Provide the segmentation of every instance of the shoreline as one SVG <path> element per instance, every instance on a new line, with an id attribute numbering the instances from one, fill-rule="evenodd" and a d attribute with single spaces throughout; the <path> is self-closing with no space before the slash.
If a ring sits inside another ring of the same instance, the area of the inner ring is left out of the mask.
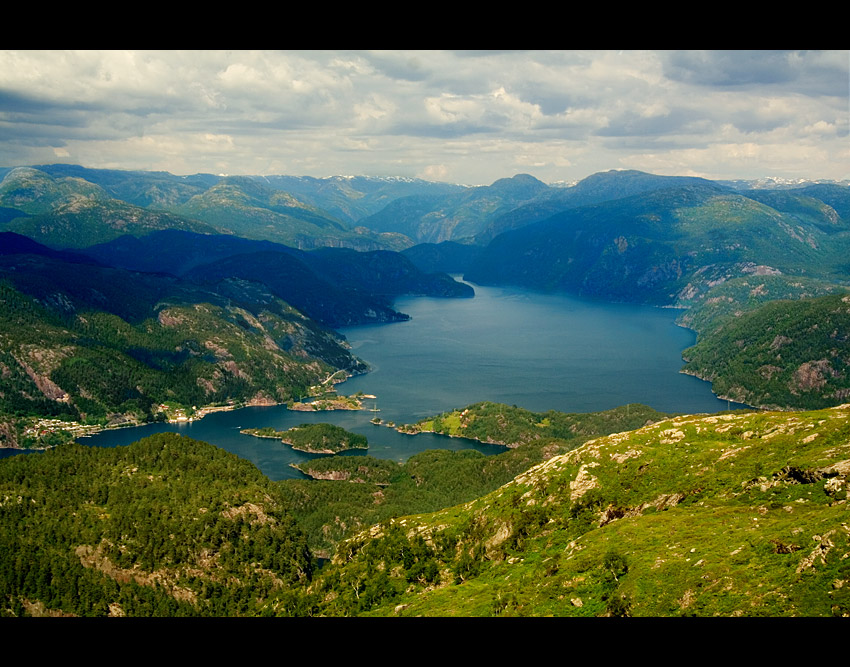
<path id="1" fill-rule="evenodd" d="M 485 445 L 495 445 L 509 449 L 513 449 L 519 446 L 490 440 L 483 440 L 469 436 L 444 433 L 438 431 L 420 428 L 416 431 L 404 430 L 407 427 L 412 427 L 416 424 L 405 424 L 399 425 L 381 420 L 372 420 L 371 423 L 376 426 L 382 426 L 390 428 L 402 435 L 415 436 L 421 434 L 428 434 L 437 435 L 443 437 L 465 440 Z"/>
<path id="2" fill-rule="evenodd" d="M 159 409 L 154 415 L 166 414 L 166 419 L 152 419 L 140 421 L 135 419 L 127 419 L 121 422 L 89 425 L 78 422 L 66 422 L 39 416 L 16 417 L 9 415 L 0 415 L 0 424 L 13 422 L 21 420 L 31 420 L 34 425 L 28 428 L 38 428 L 42 426 L 48 429 L 43 435 L 49 435 L 55 433 L 69 433 L 72 442 L 107 431 L 145 426 L 159 423 L 184 424 L 198 421 L 212 413 L 230 411 L 251 407 L 272 407 L 296 403 L 292 400 L 283 402 L 266 399 L 255 400 L 256 396 L 245 402 L 233 401 L 225 405 L 210 404 L 193 410 L 191 416 L 185 414 L 186 408 L 173 408 L 172 416 L 168 416 L 166 404 L 159 404 Z M 367 374 L 368 370 L 361 373 L 352 373 L 340 368 L 315 386 L 321 386 L 330 381 L 334 386 L 356 375 Z M 15 446 L 0 443 L 0 451 L 43 451 L 58 446 L 58 444 L 39 446 Z M 345 372 L 347 376 L 343 379 L 334 379 L 340 372 Z M 362 398 L 373 399 L 377 397 L 370 394 L 362 394 Z M 342 409 L 364 409 L 360 408 L 325 408 L 329 410 Z M 309 411 L 320 411 L 315 408 L 310 408 Z M 306 398 L 319 398 L 319 396 L 309 396 Z M 28 433 L 25 428 L 24 437 Z M 115 415 L 116 420 L 121 415 Z"/>

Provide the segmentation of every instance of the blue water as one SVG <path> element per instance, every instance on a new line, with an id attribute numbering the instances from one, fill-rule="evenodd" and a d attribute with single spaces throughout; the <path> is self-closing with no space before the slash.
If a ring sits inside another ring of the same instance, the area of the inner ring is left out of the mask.
<path id="1" fill-rule="evenodd" d="M 370 364 L 374 370 L 336 386 L 340 394 L 362 392 L 378 396 L 366 404 L 381 411 L 344 411 L 313 413 L 292 412 L 281 406 L 248 408 L 213 414 L 190 424 L 159 424 L 101 433 L 80 441 L 97 446 L 125 445 L 153 432 L 173 431 L 215 444 L 255 463 L 271 479 L 303 477 L 289 465 L 312 458 L 274 440 L 253 438 L 239 433 L 240 428 L 271 426 L 282 430 L 302 423 L 331 422 L 369 438 L 369 455 L 401 461 L 422 450 L 438 448 L 458 450 L 473 447 L 489 455 L 504 449 L 435 435 L 406 436 L 369 421 L 376 414 L 386 421 L 406 423 L 483 400 L 516 405 L 534 411 L 584 412 L 608 409 L 628 403 L 643 403 L 665 412 L 714 412 L 727 409 L 728 403 L 714 397 L 708 383 L 680 373 L 682 350 L 694 343 L 694 333 L 673 324 L 677 310 L 589 301 L 563 295 L 535 293 L 516 288 L 475 287 L 476 296 L 471 299 L 402 298 L 395 303 L 395 308 L 412 316 L 408 322 L 342 329 L 355 354 Z"/>

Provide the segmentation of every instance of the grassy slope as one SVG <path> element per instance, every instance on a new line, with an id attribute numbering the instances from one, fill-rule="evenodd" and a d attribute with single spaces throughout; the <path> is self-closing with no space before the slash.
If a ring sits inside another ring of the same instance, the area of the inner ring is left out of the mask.
<path id="1" fill-rule="evenodd" d="M 618 615 L 825 616 L 850 614 L 850 534 L 848 523 L 846 478 L 850 468 L 850 405 L 823 411 L 793 414 L 759 413 L 678 417 L 631 432 L 602 437 L 533 468 L 491 494 L 461 506 L 377 526 L 340 547 L 333 568 L 326 568 L 313 589 L 325 614 L 368 613 L 383 615 L 553 615 L 576 616 Z"/>
<path id="2" fill-rule="evenodd" d="M 537 413 L 505 405 L 487 402 L 449 413 L 446 422 L 452 424 L 454 416 L 463 414 L 464 424 L 471 427 L 446 433 L 493 443 L 493 429 L 499 430 L 501 442 L 509 447 L 503 454 L 486 456 L 474 450 L 429 450 L 413 456 L 403 464 L 366 457 L 328 457 L 299 466 L 307 473 L 325 479 L 359 481 L 363 482 L 287 480 L 279 482 L 292 512 L 304 530 L 315 553 L 329 557 L 343 538 L 386 519 L 433 510 L 472 500 L 497 488 L 534 465 L 575 448 L 591 437 L 637 427 L 668 417 L 640 404 L 587 414 Z"/>

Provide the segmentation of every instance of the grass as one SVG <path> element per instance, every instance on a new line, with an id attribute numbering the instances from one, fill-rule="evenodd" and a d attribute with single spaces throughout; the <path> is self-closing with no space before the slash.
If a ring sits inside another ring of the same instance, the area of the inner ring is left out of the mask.
<path id="1" fill-rule="evenodd" d="M 628 433 L 603 437 L 532 469 L 496 491 L 464 505 L 432 514 L 398 520 L 408 535 L 425 534 L 437 545 L 444 536 L 456 541 L 438 584 L 408 587 L 407 592 L 369 611 L 375 615 L 498 616 L 512 615 L 557 616 L 850 616 L 850 531 L 848 524 L 846 473 L 818 478 L 818 470 L 850 459 L 850 427 L 846 408 L 804 413 L 736 413 L 727 415 L 678 417 Z M 461 582 L 452 574 L 461 555 L 476 545 L 485 547 L 477 564 Z M 349 554 L 357 562 L 357 546 Z"/>

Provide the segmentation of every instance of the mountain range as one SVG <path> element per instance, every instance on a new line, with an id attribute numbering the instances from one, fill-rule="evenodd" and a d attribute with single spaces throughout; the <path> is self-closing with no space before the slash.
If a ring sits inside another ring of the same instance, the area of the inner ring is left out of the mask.
<path id="1" fill-rule="evenodd" d="M 523 173 L 475 188 L 399 178 L 192 175 L 88 169 L 70 164 L 0 169 L 0 444 L 53 448 L 42 455 L 0 462 L 0 615 L 557 615 L 570 616 L 753 615 L 850 616 L 847 499 L 850 373 L 850 187 L 838 183 L 758 184 L 618 171 L 595 174 L 569 187 L 549 185 Z M 290 402 L 326 383 L 369 370 L 334 329 L 347 325 L 405 320 L 393 305 L 398 296 L 472 297 L 474 289 L 447 274 L 461 274 L 472 283 L 568 292 L 590 298 L 679 308 L 678 322 L 698 332 L 682 369 L 712 382 L 717 394 L 774 412 L 732 411 L 715 415 L 665 415 L 635 404 L 591 415 L 535 414 L 513 405 L 475 404 L 399 428 L 407 433 L 434 432 L 505 445 L 506 452 L 489 458 L 473 451 L 421 453 L 403 464 L 362 457 L 328 457 L 303 466 L 312 479 L 271 483 L 250 465 L 207 445 L 165 433 L 113 452 L 70 443 L 84 429 L 190 417 L 205 410 Z"/>

